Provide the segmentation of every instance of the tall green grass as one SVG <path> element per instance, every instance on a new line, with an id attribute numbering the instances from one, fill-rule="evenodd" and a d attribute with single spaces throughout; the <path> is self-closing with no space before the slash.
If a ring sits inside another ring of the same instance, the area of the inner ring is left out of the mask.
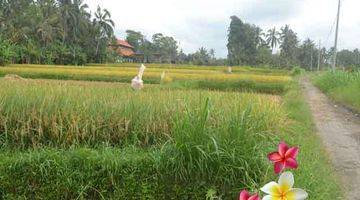
<path id="1" fill-rule="evenodd" d="M 267 175 L 268 165 L 265 155 L 276 143 L 277 133 L 286 123 L 286 115 L 281 107 L 281 101 L 278 96 L 204 91 L 187 91 L 165 90 L 155 87 L 139 92 L 130 91 L 128 87 L 117 84 L 74 82 L 66 83 L 50 81 L 2 81 L 0 106 L 1 112 L 1 128 L 2 152 L 0 156 L 0 190 L 4 198 L 17 198 L 21 197 L 50 199 L 99 198 L 154 199 L 202 199 L 208 190 L 214 188 L 227 199 L 235 198 L 241 187 L 258 187 Z M 128 131 L 124 132 L 125 120 L 129 120 Z"/>
<path id="2" fill-rule="evenodd" d="M 304 188 L 309 192 L 311 199 L 321 200 L 330 199 L 340 199 L 341 193 L 319 141 L 313 132 L 313 127 L 309 111 L 301 96 L 299 89 L 293 86 L 284 98 L 270 95 L 190 90 L 168 90 L 153 86 L 139 92 L 130 91 L 127 85 L 104 83 L 49 81 L 0 81 L 1 139 L 3 144 L 0 155 L 0 196 L 5 199 L 204 199 L 208 191 L 216 191 L 217 195 L 224 199 L 237 199 L 240 190 L 246 188 L 256 191 L 267 182 L 276 178 L 273 174 L 272 166 L 266 158 L 267 153 L 273 151 L 280 140 L 285 140 L 291 145 L 300 145 L 299 161 L 300 168 L 296 173 L 296 186 Z M 124 132 L 123 118 L 129 119 L 128 132 Z"/>
<path id="3" fill-rule="evenodd" d="M 32 81 L 1 80 L 0 85 L 0 127 L 2 146 L 26 147 L 40 147 L 44 146 L 59 147 L 68 147 L 76 145 L 96 146 L 103 143 L 113 146 L 121 146 L 127 144 L 132 144 L 142 146 L 149 146 L 159 144 L 172 138 L 176 123 L 184 119 L 187 115 L 198 111 L 205 98 L 211 98 L 213 105 L 211 119 L 214 129 L 228 124 L 230 120 L 249 105 L 254 105 L 252 112 L 255 117 L 265 117 L 264 122 L 268 130 L 275 129 L 284 117 L 279 104 L 275 101 L 278 97 L 269 95 L 245 94 L 230 92 L 215 92 L 196 90 L 185 91 L 181 90 L 163 89 L 155 86 L 147 88 L 140 92 L 134 92 L 128 85 L 99 83 L 79 82 Z"/>
<path id="4" fill-rule="evenodd" d="M 342 103 L 359 112 L 360 112 L 360 72 L 351 72 L 337 71 L 335 72 L 328 72 L 318 75 L 313 78 L 315 85 L 319 87 L 323 91 L 336 101 Z"/>

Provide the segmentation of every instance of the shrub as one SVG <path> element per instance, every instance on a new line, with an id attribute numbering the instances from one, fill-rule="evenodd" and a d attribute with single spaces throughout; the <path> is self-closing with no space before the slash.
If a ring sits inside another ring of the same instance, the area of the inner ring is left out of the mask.
<path id="1" fill-rule="evenodd" d="M 305 71 L 303 68 L 297 66 L 293 68 L 291 72 L 291 73 L 293 76 L 300 75 L 306 72 Z"/>
<path id="2" fill-rule="evenodd" d="M 4 66 L 9 63 L 10 63 L 12 58 L 14 54 L 13 49 L 13 47 L 8 40 L 3 40 L 0 36 L 0 66 Z"/>

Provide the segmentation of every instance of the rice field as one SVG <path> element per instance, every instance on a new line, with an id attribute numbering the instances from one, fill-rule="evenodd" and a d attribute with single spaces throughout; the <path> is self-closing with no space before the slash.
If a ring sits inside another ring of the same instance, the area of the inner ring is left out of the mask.
<path id="1" fill-rule="evenodd" d="M 212 128 L 216 129 L 227 124 L 244 110 L 251 109 L 252 118 L 265 121 L 262 130 L 273 130 L 278 129 L 285 116 L 280 106 L 280 96 L 245 93 L 192 90 L 176 90 L 164 89 L 154 86 L 147 88 L 140 92 L 135 92 L 126 84 L 106 83 L 69 82 L 36 80 L 18 81 L 0 81 L 0 103 L 1 107 L 0 122 L 0 129 L 4 134 L 2 140 L 4 145 L 8 144 L 15 147 L 59 146 L 64 147 L 78 145 L 95 146 L 100 143 L 116 146 L 132 143 L 143 146 L 160 144 L 172 137 L 174 127 L 178 121 L 183 121 L 187 115 L 195 115 L 204 104 L 207 97 L 212 100 L 210 109 L 213 114 L 208 119 Z"/>
<path id="2" fill-rule="evenodd" d="M 0 69 L 2 74 L 17 74 L 25 78 L 0 78 L 0 194 L 3 199 L 206 199 L 210 191 L 219 199 L 238 199 L 239 191 L 244 188 L 256 191 L 265 183 L 275 178 L 266 157 L 267 153 L 273 150 L 281 140 L 300 146 L 302 150 L 299 160 L 303 168 L 295 172 L 298 179 L 297 184 L 307 189 L 312 199 L 330 199 L 341 195 L 335 176 L 331 176 L 332 170 L 324 155 L 319 140 L 314 136 L 310 115 L 300 95 L 296 80 L 284 71 L 236 67 L 237 72 L 228 75 L 223 69 L 215 67 L 199 68 L 192 66 L 184 66 L 174 69 L 168 66 L 148 67 L 144 75 L 145 87 L 141 92 L 130 89 L 128 77 L 133 77 L 137 70 L 133 64 L 126 66 L 90 66 L 77 68 L 73 66 L 11 66 Z M 172 77 L 171 83 L 159 81 L 160 75 L 165 69 Z M 260 88 L 255 89 L 243 84 L 234 84 L 240 80 L 250 81 Z M 281 85 L 286 89 L 274 92 L 274 85 Z M 151 76 L 158 80 L 151 83 Z M 45 78 L 58 80 L 43 80 Z M 212 82 L 213 86 L 206 86 Z M 270 89 L 264 90 L 267 85 Z M 319 173 L 318 166 L 322 169 Z"/>
<path id="3" fill-rule="evenodd" d="M 261 69 L 245 67 L 233 67 L 233 74 L 227 74 L 227 67 L 208 67 L 180 66 L 175 66 L 157 65 L 153 64 L 148 66 L 144 75 L 144 83 L 155 84 L 163 83 L 160 77 L 164 71 L 166 75 L 166 83 L 172 87 L 196 89 L 205 89 L 243 91 L 250 91 L 275 94 L 279 94 L 286 91 L 286 87 L 291 80 L 286 71 Z M 8 74 L 15 74 L 27 78 L 74 80 L 117 82 L 123 82 L 128 83 L 138 71 L 134 64 L 123 64 L 121 65 L 97 65 L 80 67 L 76 66 L 59 66 L 37 65 L 13 65 L 0 68 L 0 76 L 4 76 Z"/>

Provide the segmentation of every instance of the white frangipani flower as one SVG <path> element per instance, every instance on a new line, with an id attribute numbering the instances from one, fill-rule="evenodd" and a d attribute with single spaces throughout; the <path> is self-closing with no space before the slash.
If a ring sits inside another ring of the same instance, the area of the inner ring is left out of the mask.
<path id="1" fill-rule="evenodd" d="M 292 173 L 290 172 L 285 172 L 280 175 L 280 177 L 278 183 L 274 182 L 270 182 L 260 189 L 267 194 L 262 200 L 302 200 L 307 199 L 308 195 L 305 191 L 301 189 L 293 188 L 294 182 L 294 177 Z"/>

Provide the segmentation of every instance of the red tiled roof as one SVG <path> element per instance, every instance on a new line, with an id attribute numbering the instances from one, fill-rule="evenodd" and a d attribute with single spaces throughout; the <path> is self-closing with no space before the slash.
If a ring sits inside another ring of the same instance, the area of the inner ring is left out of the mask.
<path id="1" fill-rule="evenodd" d="M 126 47 L 131 48 L 133 49 L 134 47 L 127 42 L 127 41 L 119 39 L 117 39 L 117 43 L 118 45 Z"/>
<path id="2" fill-rule="evenodd" d="M 130 48 L 119 47 L 117 51 L 119 55 L 120 54 L 122 56 L 126 57 L 130 57 L 134 55 L 135 54 L 133 50 Z"/>

